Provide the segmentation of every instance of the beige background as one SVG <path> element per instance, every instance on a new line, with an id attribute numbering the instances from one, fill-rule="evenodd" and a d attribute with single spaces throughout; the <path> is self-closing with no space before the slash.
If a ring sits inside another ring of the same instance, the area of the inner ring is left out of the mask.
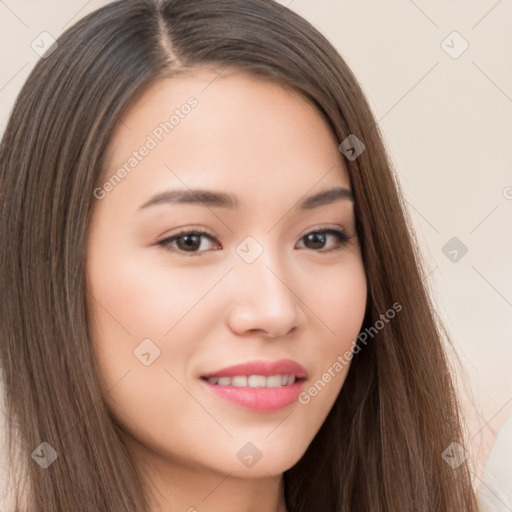
<path id="1" fill-rule="evenodd" d="M 281 1 L 313 23 L 338 49 L 356 74 L 372 105 L 404 190 L 413 222 L 431 269 L 428 279 L 440 312 L 457 346 L 480 419 L 473 412 L 468 426 L 474 456 L 482 465 L 497 432 L 512 413 L 512 274 L 510 267 L 512 248 L 512 124 L 512 52 L 512 2 L 508 0 L 472 1 L 388 1 L 286 0 Z M 106 2 L 79 0 L 57 1 L 1 0 L 0 5 L 0 134 L 3 130 L 18 91 L 39 57 L 31 48 L 32 41 L 44 30 L 57 37 L 70 25 Z M 452 237 L 457 237 L 469 251 L 455 263 L 441 251 Z M 459 55 L 465 44 L 470 46 Z"/>

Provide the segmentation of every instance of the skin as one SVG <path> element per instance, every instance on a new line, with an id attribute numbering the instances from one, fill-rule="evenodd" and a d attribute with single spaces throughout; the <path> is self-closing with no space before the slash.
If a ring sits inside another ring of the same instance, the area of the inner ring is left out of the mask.
<path id="1" fill-rule="evenodd" d="M 349 369 L 346 364 L 307 405 L 296 402 L 275 412 L 256 412 L 211 394 L 199 378 L 202 374 L 247 361 L 292 359 L 307 369 L 306 389 L 323 376 L 341 354 L 351 349 L 363 322 L 367 293 L 365 274 L 355 227 L 353 201 L 347 198 L 303 212 L 293 208 L 306 196 L 338 186 L 350 189 L 350 180 L 336 140 L 318 111 L 305 98 L 282 86 L 238 72 L 221 76 L 203 67 L 180 77 L 158 80 L 136 98 L 116 128 L 104 163 L 107 180 L 172 112 L 193 95 L 199 102 L 122 181 L 94 204 L 87 249 L 87 284 L 94 350 L 99 363 L 105 399 L 153 493 L 153 510 L 213 512 L 285 512 L 282 473 L 294 465 L 302 456 L 331 409 Z M 159 204 L 140 209 L 152 196 L 165 190 L 201 187 L 236 195 L 241 205 L 233 210 L 194 204 Z M 158 243 L 186 227 L 205 229 L 213 238 L 199 237 L 191 256 L 181 238 L 169 243 L 175 252 Z M 235 250 L 248 235 L 253 237 L 264 250 L 250 265 Z M 133 353 L 144 339 L 151 339 L 161 352 L 147 367 Z M 249 441 L 262 453 L 261 459 L 249 469 L 237 458 L 237 452 Z M 351 238 L 344 243 L 329 233 L 316 244 L 304 235 L 328 228 L 345 230 Z"/>

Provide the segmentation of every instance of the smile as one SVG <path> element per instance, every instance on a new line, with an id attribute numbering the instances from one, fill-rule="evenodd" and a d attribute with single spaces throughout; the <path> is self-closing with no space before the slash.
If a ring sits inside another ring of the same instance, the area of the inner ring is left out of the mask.
<path id="1" fill-rule="evenodd" d="M 245 376 L 245 375 L 230 377 L 219 377 L 217 378 L 213 377 L 206 380 L 211 384 L 221 386 L 247 387 L 254 388 L 277 388 L 294 384 L 296 379 L 295 375 L 284 375 L 279 374 L 268 376 L 256 375 Z"/>

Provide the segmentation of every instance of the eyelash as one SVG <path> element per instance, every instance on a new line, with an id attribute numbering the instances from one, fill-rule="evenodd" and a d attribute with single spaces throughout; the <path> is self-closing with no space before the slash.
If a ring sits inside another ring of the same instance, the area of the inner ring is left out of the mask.
<path id="1" fill-rule="evenodd" d="M 172 236 L 161 240 L 155 244 L 161 246 L 166 250 L 171 252 L 180 253 L 186 256 L 200 256 L 203 251 L 193 251 L 189 252 L 174 248 L 169 244 L 172 242 L 187 235 L 204 236 L 214 241 L 217 237 L 203 230 L 186 228 Z M 304 239 L 311 234 L 316 234 L 320 233 L 333 235 L 337 237 L 340 244 L 340 246 L 334 249 L 320 250 L 311 249 L 313 252 L 328 253 L 338 250 L 340 250 L 349 242 L 352 237 L 343 229 L 324 228 L 318 228 L 303 235 L 300 240 Z"/>

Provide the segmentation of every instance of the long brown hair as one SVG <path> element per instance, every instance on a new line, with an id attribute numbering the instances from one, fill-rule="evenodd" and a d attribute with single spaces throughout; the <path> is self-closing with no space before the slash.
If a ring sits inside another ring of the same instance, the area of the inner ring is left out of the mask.
<path id="1" fill-rule="evenodd" d="M 120 0 L 97 10 L 66 31 L 57 41 L 58 47 L 39 61 L 19 93 L 0 147 L 0 350 L 8 428 L 11 488 L 17 512 L 26 492 L 36 509 L 59 512 L 99 510 L 137 512 L 149 511 L 148 493 L 103 399 L 99 383 L 100 378 L 90 341 L 85 272 L 86 242 L 95 189 L 101 183 L 104 157 L 112 130 L 135 96 L 154 80 L 185 72 L 197 66 L 231 68 L 288 85 L 309 99 L 325 117 L 339 143 L 354 133 L 366 148 L 357 159 L 345 158 L 355 199 L 356 221 L 368 283 L 368 300 L 363 329 L 370 329 L 395 302 L 402 310 L 354 356 L 346 381 L 327 419 L 300 461 L 284 474 L 286 503 L 289 512 L 334 511 L 409 511 L 472 512 L 478 510 L 466 462 L 455 468 L 443 461 L 442 452 L 454 441 L 464 446 L 460 412 L 443 342 L 448 339 L 437 317 L 424 284 L 425 273 L 397 181 L 372 112 L 353 73 L 327 39 L 303 18 L 272 0 Z M 46 441 L 59 457 L 45 470 L 33 460 L 36 448 L 49 457 Z"/>

